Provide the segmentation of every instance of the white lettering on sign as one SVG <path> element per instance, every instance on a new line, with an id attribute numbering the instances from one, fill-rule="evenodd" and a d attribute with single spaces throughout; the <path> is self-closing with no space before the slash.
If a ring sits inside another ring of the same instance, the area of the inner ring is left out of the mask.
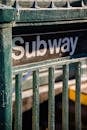
<path id="1" fill-rule="evenodd" d="M 25 42 L 24 40 L 25 39 L 21 37 L 17 37 L 13 38 L 13 47 L 12 58 L 15 60 L 19 60 L 23 58 L 24 56 L 25 55 L 27 59 L 30 58 L 42 56 L 45 56 L 48 50 L 49 50 L 49 53 L 52 54 L 59 54 L 61 51 L 61 53 L 65 53 L 68 52 L 71 57 L 75 52 L 76 48 L 76 47 L 78 40 L 78 36 L 72 37 L 67 37 L 55 39 L 42 40 L 40 37 L 41 36 L 36 36 L 36 41 L 29 41 Z M 33 51 L 30 51 L 30 47 L 32 44 L 32 48 L 31 50 Z M 21 46 L 16 45 L 16 41 L 17 43 Z M 47 49 L 48 48 L 50 49 Z"/>

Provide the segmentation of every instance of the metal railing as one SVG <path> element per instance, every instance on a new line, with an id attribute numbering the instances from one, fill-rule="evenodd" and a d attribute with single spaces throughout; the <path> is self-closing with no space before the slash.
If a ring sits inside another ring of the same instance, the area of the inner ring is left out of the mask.
<path id="1" fill-rule="evenodd" d="M 48 119 L 48 129 L 51 130 L 55 130 L 55 99 L 54 86 L 55 82 L 54 75 L 55 67 L 59 65 L 62 65 L 63 67 L 63 82 L 62 99 L 62 130 L 68 130 L 69 128 L 69 104 L 68 100 L 69 100 L 68 96 L 68 92 L 69 70 L 69 65 L 72 63 L 74 63 L 76 67 L 75 68 L 75 72 L 76 90 L 76 94 L 75 111 L 75 124 L 76 130 L 81 130 L 81 110 L 80 97 L 81 79 L 81 63 L 84 58 L 81 61 L 80 57 L 79 59 L 75 59 L 62 61 L 57 61 L 57 58 L 53 63 L 54 60 L 50 62 L 49 60 L 47 64 L 42 64 L 40 63 L 33 67 L 32 66 L 28 68 L 29 67 L 19 68 L 15 67 L 13 73 L 16 74 L 15 78 L 16 82 L 15 85 L 16 91 L 15 89 L 16 98 L 16 102 L 15 113 L 16 111 L 15 118 L 15 129 L 17 130 L 21 130 L 22 128 L 22 95 L 21 97 L 22 92 L 21 87 L 22 89 L 21 82 L 21 78 L 22 73 L 26 71 L 26 68 L 27 68 L 27 72 L 29 70 L 31 70 L 33 74 L 33 89 L 33 101 L 32 110 L 33 108 L 32 115 L 32 130 L 39 130 L 39 103 L 40 105 L 39 98 L 39 68 L 47 67 L 49 75 L 48 74 L 49 79 L 48 84 Z"/>
<path id="2" fill-rule="evenodd" d="M 28 71 L 26 70 L 31 70 L 33 73 L 33 98 L 32 129 L 35 130 L 39 130 L 39 69 L 45 67 L 47 67 L 49 71 L 49 89 L 48 96 L 49 94 L 48 103 L 48 129 L 51 130 L 55 130 L 55 112 L 54 83 L 54 72 L 55 66 L 63 65 L 63 85 L 62 112 L 62 128 L 63 130 L 67 130 L 69 129 L 69 125 L 68 98 L 68 89 L 69 69 L 69 64 L 74 63 L 76 64 L 76 99 L 75 112 L 76 130 L 81 130 L 81 111 L 80 96 L 81 76 L 81 66 L 80 64 L 81 60 L 80 58 L 74 59 L 58 60 L 57 58 L 55 59 L 38 62 L 39 63 L 27 64 L 20 66 L 12 67 L 12 27 L 23 26 L 27 27 L 28 25 L 31 26 L 51 25 L 64 24 L 72 23 L 87 22 L 87 6 L 84 6 L 83 0 L 82 1 L 81 7 L 72 7 L 71 9 L 69 2 L 65 8 L 57 8 L 55 7 L 53 2 L 51 2 L 50 7 L 50 8 L 41 9 L 40 7 L 38 10 L 37 5 L 35 1 L 34 4 L 33 8 L 19 8 L 17 0 L 14 7 L 12 7 L 4 5 L 0 5 L 0 130 L 12 130 L 12 72 L 15 76 L 15 93 L 16 97 L 15 102 L 16 105 L 15 110 L 15 130 L 22 130 L 22 92 L 21 87 L 22 89 L 21 81 L 22 73 Z M 4 0 L 0 2 L 9 5 L 10 1 Z"/>

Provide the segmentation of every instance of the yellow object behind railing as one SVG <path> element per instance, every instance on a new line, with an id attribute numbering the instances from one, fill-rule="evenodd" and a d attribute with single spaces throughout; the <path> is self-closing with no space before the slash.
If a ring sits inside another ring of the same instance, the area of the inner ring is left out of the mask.
<path id="1" fill-rule="evenodd" d="M 82 92 L 81 94 L 80 92 L 80 100 L 81 104 L 87 106 L 87 94 Z M 73 101 L 75 101 L 75 90 L 71 89 L 69 89 L 69 99 Z"/>

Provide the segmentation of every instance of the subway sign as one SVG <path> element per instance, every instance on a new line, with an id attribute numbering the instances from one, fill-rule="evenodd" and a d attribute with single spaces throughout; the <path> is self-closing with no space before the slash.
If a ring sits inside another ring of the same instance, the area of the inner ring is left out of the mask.
<path id="1" fill-rule="evenodd" d="M 54 31 L 56 30 L 50 31 L 36 32 L 28 33 L 28 30 L 26 34 L 26 31 L 20 34 L 13 35 L 13 38 L 12 43 L 13 41 L 12 49 L 12 53 L 13 65 L 23 65 L 25 64 L 38 62 L 42 61 L 56 58 L 60 58 L 70 56 L 71 58 L 75 57 L 79 58 L 78 57 L 86 56 L 87 50 L 87 29 L 81 29 L 77 30 L 70 30 Z"/>

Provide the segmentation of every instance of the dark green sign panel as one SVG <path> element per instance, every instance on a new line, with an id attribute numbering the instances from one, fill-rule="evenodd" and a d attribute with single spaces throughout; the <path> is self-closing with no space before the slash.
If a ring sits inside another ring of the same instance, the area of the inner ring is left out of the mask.
<path id="1" fill-rule="evenodd" d="M 59 28 L 56 26 L 58 28 L 52 28 L 48 29 L 48 27 L 39 27 L 33 28 L 35 27 L 29 28 L 30 27 L 20 28 L 16 29 L 17 32 L 13 31 L 13 52 L 12 50 L 13 65 L 21 65 L 29 63 L 38 62 L 45 60 L 51 59 L 64 57 L 69 56 L 72 58 L 73 57 L 79 57 L 86 56 L 87 52 L 87 29 L 85 28 L 81 28 L 71 29 L 68 27 L 67 29 L 63 29 Z"/>

